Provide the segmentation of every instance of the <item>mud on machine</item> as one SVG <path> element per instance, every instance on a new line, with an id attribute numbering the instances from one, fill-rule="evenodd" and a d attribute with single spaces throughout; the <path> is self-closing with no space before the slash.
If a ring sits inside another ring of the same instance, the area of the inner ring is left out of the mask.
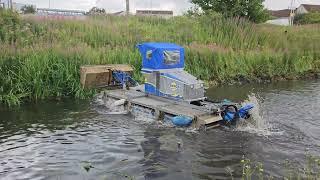
<path id="1" fill-rule="evenodd" d="M 127 65 L 86 66 L 82 67 L 81 74 L 82 83 L 85 87 L 89 85 L 93 86 L 102 85 L 106 87 L 120 87 L 112 90 L 104 90 L 104 99 L 110 100 L 114 103 L 108 106 L 122 106 L 134 114 L 141 109 L 146 109 L 150 111 L 153 119 L 161 121 L 171 121 L 175 126 L 184 127 L 191 126 L 198 129 L 206 129 L 216 127 L 222 124 L 233 124 L 240 120 L 247 119 L 250 117 L 250 111 L 254 105 L 249 104 L 242 107 L 240 104 L 234 103 L 226 100 L 222 102 L 214 102 L 205 97 L 205 93 L 204 82 L 193 76 L 184 70 L 185 62 L 184 48 L 175 44 L 169 43 L 143 43 L 137 45 L 142 57 L 142 67 L 141 72 L 145 78 L 144 84 L 140 85 L 131 77 L 133 69 Z M 97 67 L 101 68 L 97 71 L 93 71 Z M 91 81 L 88 81 L 88 77 L 91 77 Z"/>

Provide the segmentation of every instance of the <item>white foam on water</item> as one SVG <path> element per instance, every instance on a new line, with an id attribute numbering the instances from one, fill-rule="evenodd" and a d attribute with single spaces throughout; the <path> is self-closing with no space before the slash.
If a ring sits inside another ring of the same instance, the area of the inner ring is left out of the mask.
<path id="1" fill-rule="evenodd" d="M 122 105 L 117 106 L 113 104 L 117 101 L 117 100 L 109 98 L 103 98 L 103 95 L 99 95 L 95 98 L 94 103 L 97 107 L 96 110 L 99 114 L 112 115 L 122 115 L 127 114 L 130 112 L 124 107 L 126 106 Z"/>
<path id="2" fill-rule="evenodd" d="M 144 124 L 151 124 L 156 125 L 160 128 L 173 128 L 174 126 L 170 120 L 170 117 L 165 118 L 164 122 L 157 121 L 154 114 L 151 109 L 138 106 L 132 108 L 129 112 L 123 105 L 119 106 L 112 106 L 116 100 L 108 98 L 103 98 L 103 96 L 96 96 L 94 103 L 97 107 L 96 109 L 100 114 L 111 115 L 121 115 L 130 113 L 134 116 L 134 121 L 143 123 Z M 255 106 L 251 111 L 251 118 L 247 120 L 243 120 L 239 122 L 234 130 L 237 131 L 241 131 L 259 135 L 260 136 L 282 135 L 283 131 L 275 128 L 269 123 L 268 118 L 263 116 L 262 109 L 263 111 L 263 106 L 260 101 L 261 98 L 255 94 L 250 94 L 247 100 L 242 103 L 243 105 L 250 103 L 254 104 Z M 196 133 L 200 132 L 196 129 L 190 128 L 181 128 L 187 133 Z"/>
<path id="3" fill-rule="evenodd" d="M 185 128 L 185 133 L 190 134 L 199 134 L 199 129 L 190 127 L 186 129 Z"/>
<path id="4" fill-rule="evenodd" d="M 170 123 L 157 121 L 155 115 L 151 109 L 142 107 L 140 106 L 132 106 L 130 110 L 127 109 L 124 105 L 116 106 L 115 105 L 117 100 L 116 99 L 108 98 L 103 97 L 103 94 L 98 94 L 100 95 L 97 95 L 93 102 L 95 109 L 99 114 L 108 115 L 123 115 L 131 113 L 133 116 L 133 120 L 142 124 L 150 124 L 159 126 L 161 128 L 169 127 L 173 126 Z"/>
<path id="5" fill-rule="evenodd" d="M 247 104 L 249 103 L 254 104 L 254 108 L 251 111 L 251 116 L 249 119 L 245 120 L 240 120 L 235 129 L 237 131 L 241 131 L 256 134 L 260 136 L 264 136 L 281 135 L 283 134 L 283 131 L 281 131 L 272 126 L 269 122 L 267 117 L 264 117 L 262 111 L 263 113 L 263 106 L 261 102 L 260 101 L 261 98 L 256 94 L 252 93 L 253 94 L 248 95 L 248 99 L 242 103 L 242 105 Z"/>
<path id="6" fill-rule="evenodd" d="M 145 123 L 150 124 L 156 121 L 155 118 L 154 114 L 153 114 L 151 109 L 142 107 L 140 106 L 133 106 L 130 112 L 134 116 L 134 120 L 136 121 Z"/>

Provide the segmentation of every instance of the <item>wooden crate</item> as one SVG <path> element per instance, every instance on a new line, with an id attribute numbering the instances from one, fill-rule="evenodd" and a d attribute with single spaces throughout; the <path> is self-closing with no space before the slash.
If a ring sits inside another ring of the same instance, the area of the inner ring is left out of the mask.
<path id="1" fill-rule="evenodd" d="M 121 71 L 126 72 L 132 74 L 133 70 L 133 68 L 128 65 L 116 64 L 114 65 L 98 65 L 82 66 L 80 69 L 81 79 L 81 83 L 84 88 L 88 88 L 103 87 L 111 85 L 113 80 L 112 73 L 114 71 Z"/>

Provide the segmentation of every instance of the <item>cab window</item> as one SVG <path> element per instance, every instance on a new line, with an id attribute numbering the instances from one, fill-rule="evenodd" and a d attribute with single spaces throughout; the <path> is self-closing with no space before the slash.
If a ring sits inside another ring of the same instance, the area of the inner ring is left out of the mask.
<path id="1" fill-rule="evenodd" d="M 179 63 L 180 61 L 180 51 L 178 50 L 167 50 L 163 52 L 164 56 L 164 63 L 168 65 L 174 65 Z"/>
<path id="2" fill-rule="evenodd" d="M 153 59 L 152 58 L 152 50 L 148 50 L 146 54 L 146 58 L 149 60 Z"/>

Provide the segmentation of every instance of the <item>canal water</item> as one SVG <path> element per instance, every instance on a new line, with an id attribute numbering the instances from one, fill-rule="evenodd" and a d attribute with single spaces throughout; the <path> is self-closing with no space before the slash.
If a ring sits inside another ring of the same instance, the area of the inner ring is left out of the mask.
<path id="1" fill-rule="evenodd" d="M 242 173 L 241 160 L 245 157 L 264 164 L 264 172 L 277 178 L 285 174 L 284 162 L 289 161 L 298 166 L 304 166 L 306 153 L 320 155 L 320 81 L 296 81 L 262 85 L 253 85 L 213 88 L 208 90 L 208 96 L 214 99 L 222 99 L 227 98 L 238 102 L 246 100 L 257 104 L 251 121 L 234 129 L 221 128 L 203 132 L 187 131 L 183 129 L 177 129 L 145 121 L 140 121 L 128 115 L 107 115 L 101 112 L 101 106 L 85 101 L 44 102 L 33 105 L 29 104 L 18 108 L 8 110 L 2 107 L 0 111 L 0 179 L 131 179 L 230 179 L 229 171 L 236 177 L 241 177 Z"/>

